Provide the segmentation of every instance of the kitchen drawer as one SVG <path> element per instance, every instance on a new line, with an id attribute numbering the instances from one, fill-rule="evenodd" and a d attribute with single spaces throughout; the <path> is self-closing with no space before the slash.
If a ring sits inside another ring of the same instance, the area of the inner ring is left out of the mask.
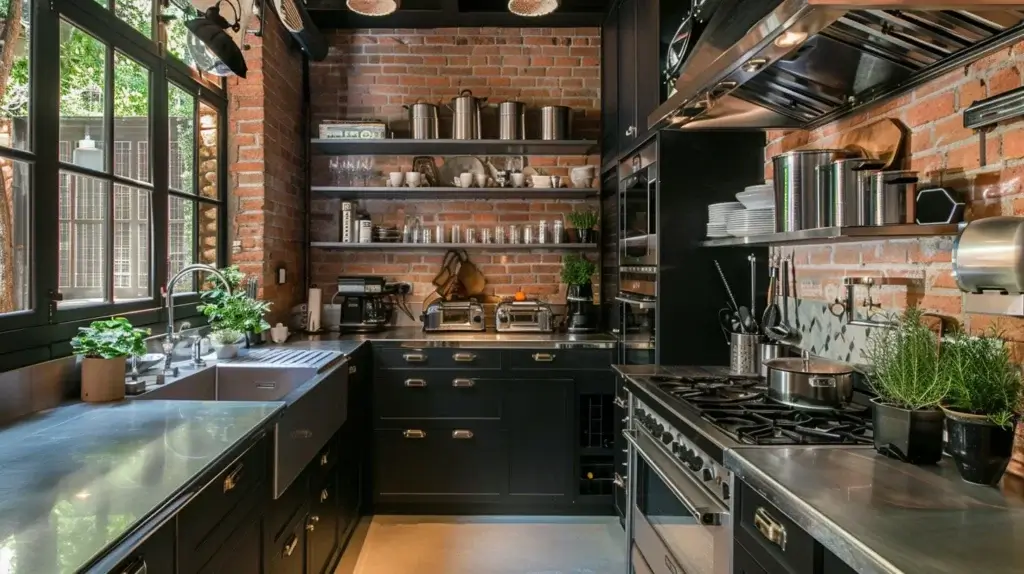
<path id="1" fill-rule="evenodd" d="M 419 349 L 407 348 L 384 348 L 375 351 L 377 365 L 383 369 L 431 369 L 435 368 L 448 369 L 501 369 L 501 349 L 474 349 L 440 348 Z"/>
<path id="2" fill-rule="evenodd" d="M 261 518 L 257 509 L 245 517 L 220 548 L 198 574 L 255 573 L 261 572 L 263 560 Z M 148 570 L 142 574 L 149 574 Z"/>
<path id="3" fill-rule="evenodd" d="M 609 370 L 613 359 L 613 354 L 611 350 L 595 349 L 513 349 L 509 351 L 511 368 L 515 370 L 528 370 L 532 369 L 543 370 L 561 369 L 582 370 Z"/>
<path id="4" fill-rule="evenodd" d="M 377 426 L 388 423 L 380 421 L 407 419 L 456 418 L 500 419 L 502 411 L 502 380 L 476 378 L 477 372 L 457 371 L 391 371 L 379 373 L 375 387 L 375 412 L 378 418 Z"/>
<path id="5" fill-rule="evenodd" d="M 341 458 L 341 446 L 339 443 L 341 435 L 340 431 L 328 441 L 311 461 L 307 466 L 310 482 L 308 487 L 312 490 L 319 490 L 329 477 L 331 472 Z"/>
<path id="6" fill-rule="evenodd" d="M 171 520 L 162 526 L 125 560 L 111 571 L 111 574 L 134 574 L 141 572 L 148 574 L 175 574 L 175 521 Z"/>
<path id="7" fill-rule="evenodd" d="M 856 570 L 847 564 L 830 551 L 827 549 L 823 549 L 823 565 L 822 574 L 856 574 Z"/>
<path id="8" fill-rule="evenodd" d="M 756 562 L 767 571 L 794 574 L 814 574 L 820 571 L 822 560 L 822 547 L 805 531 L 795 524 L 792 520 L 745 483 L 738 481 L 739 485 L 739 495 L 736 502 L 738 518 L 738 525 L 736 529 L 736 542 L 741 544 Z"/>
<path id="9" fill-rule="evenodd" d="M 452 495 L 456 496 L 477 495 L 502 495 L 508 491 L 508 470 L 505 434 L 496 422 L 475 421 L 470 424 L 439 425 L 427 427 L 382 429 L 375 431 L 375 491 L 381 496 Z"/>
<path id="10" fill-rule="evenodd" d="M 196 572 L 195 566 L 205 564 L 216 550 L 222 546 L 228 537 L 253 506 L 264 503 L 272 497 L 267 479 L 269 439 L 264 437 L 240 457 L 231 463 L 198 494 L 178 515 L 179 527 L 179 558 L 182 572 Z"/>

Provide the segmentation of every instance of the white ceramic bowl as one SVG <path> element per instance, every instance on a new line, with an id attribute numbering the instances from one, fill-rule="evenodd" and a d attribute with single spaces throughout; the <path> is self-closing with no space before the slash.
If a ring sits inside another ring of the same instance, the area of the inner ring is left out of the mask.
<path id="1" fill-rule="evenodd" d="M 533 187 L 538 188 L 548 188 L 552 187 L 551 177 L 546 175 L 532 175 L 531 180 Z"/>

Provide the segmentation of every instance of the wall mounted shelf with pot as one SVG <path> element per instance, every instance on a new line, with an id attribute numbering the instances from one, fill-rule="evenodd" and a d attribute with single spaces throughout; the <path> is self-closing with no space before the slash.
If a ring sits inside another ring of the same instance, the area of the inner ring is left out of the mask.
<path id="1" fill-rule="evenodd" d="M 451 249 L 498 251 L 573 251 L 596 250 L 599 246 L 595 244 L 569 243 L 548 243 L 514 244 L 506 243 L 502 244 L 490 243 L 392 243 L 384 242 L 362 243 L 324 242 L 311 242 L 310 246 L 314 248 L 338 250 L 379 250 L 402 251 L 436 251 L 441 252 Z"/>
<path id="2" fill-rule="evenodd" d="M 588 155 L 598 152 L 598 142 L 594 140 L 520 140 L 474 139 L 459 140 L 447 139 L 385 139 L 339 140 L 314 138 L 312 142 L 312 150 L 314 154 L 327 155 L 409 155 L 450 156 L 473 155 L 477 156 L 566 155 Z"/>
<path id="3" fill-rule="evenodd" d="M 382 187 L 312 186 L 311 191 L 317 195 L 349 200 L 356 199 L 404 200 L 427 199 L 449 199 L 472 200 L 503 199 L 587 199 L 599 196 L 599 190 L 595 188 L 513 188 L 509 187 L 477 188 L 445 187 Z"/>
<path id="4" fill-rule="evenodd" d="M 835 243 L 923 237 L 948 236 L 957 235 L 959 224 L 918 225 L 914 224 L 896 225 L 849 227 L 830 227 L 743 237 L 734 237 L 711 239 L 700 242 L 705 247 L 748 246 L 757 245 L 787 245 Z"/>

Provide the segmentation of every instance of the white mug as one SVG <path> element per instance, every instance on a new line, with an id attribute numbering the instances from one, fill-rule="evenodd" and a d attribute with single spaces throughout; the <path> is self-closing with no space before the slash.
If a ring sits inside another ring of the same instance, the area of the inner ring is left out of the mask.
<path id="1" fill-rule="evenodd" d="M 525 175 L 522 173 L 511 173 L 511 180 L 513 187 L 520 188 L 524 186 L 525 182 Z"/>
<path id="2" fill-rule="evenodd" d="M 289 333 L 288 328 L 281 323 L 277 323 L 276 326 L 270 329 L 271 334 L 271 338 L 273 342 L 278 344 L 283 343 L 287 340 Z"/>
<path id="3" fill-rule="evenodd" d="M 460 186 L 464 188 L 468 188 L 472 186 L 474 181 L 474 174 L 469 172 L 465 172 L 459 176 Z"/>
<path id="4" fill-rule="evenodd" d="M 485 188 L 487 186 L 487 182 L 488 178 L 486 174 L 480 173 L 474 175 L 474 181 L 477 187 L 481 188 Z"/>
<path id="5" fill-rule="evenodd" d="M 402 184 L 405 175 L 401 172 L 389 172 L 389 181 L 392 187 L 400 187 Z"/>
<path id="6" fill-rule="evenodd" d="M 419 172 L 411 171 L 405 173 L 405 180 L 406 184 L 410 187 L 419 187 L 422 182 L 422 174 Z"/>

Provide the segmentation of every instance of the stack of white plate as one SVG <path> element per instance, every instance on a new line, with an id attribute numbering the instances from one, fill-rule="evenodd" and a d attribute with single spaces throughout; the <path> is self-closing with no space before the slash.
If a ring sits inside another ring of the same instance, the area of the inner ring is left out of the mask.
<path id="1" fill-rule="evenodd" d="M 728 214 L 727 225 L 727 233 L 732 236 L 743 237 L 773 233 L 775 229 L 775 217 L 774 208 L 766 209 L 750 209 L 734 211 Z"/>
<path id="2" fill-rule="evenodd" d="M 773 182 L 769 181 L 764 184 L 755 185 L 746 187 L 743 192 L 736 194 L 737 199 L 746 209 L 751 210 L 769 209 L 774 208 L 775 204 L 774 193 L 774 187 Z"/>
<path id="3" fill-rule="evenodd" d="M 732 213 L 743 210 L 743 204 L 736 202 L 728 202 L 724 203 L 718 203 L 709 205 L 708 210 L 709 217 L 707 227 L 707 237 L 711 238 L 722 237 L 729 237 L 728 226 L 728 216 Z"/>

